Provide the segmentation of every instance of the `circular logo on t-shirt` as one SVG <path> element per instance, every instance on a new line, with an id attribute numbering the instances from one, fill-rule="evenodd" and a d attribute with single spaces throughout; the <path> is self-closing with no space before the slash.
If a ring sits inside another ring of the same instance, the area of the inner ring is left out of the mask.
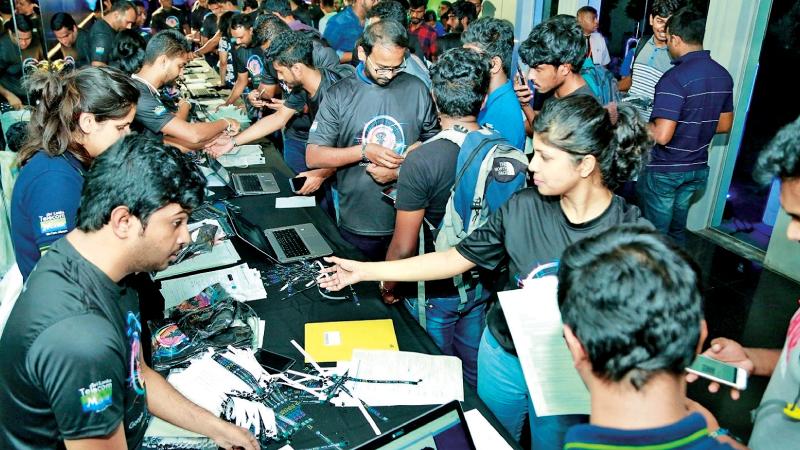
<path id="1" fill-rule="evenodd" d="M 262 59 L 257 55 L 252 55 L 248 58 L 246 66 L 251 75 L 255 77 L 257 76 L 261 76 L 264 71 L 264 65 Z"/>
<path id="2" fill-rule="evenodd" d="M 173 28 L 175 28 L 179 27 L 180 23 L 179 19 L 175 16 L 169 16 L 165 19 L 165 23 L 168 27 Z"/>
<path id="3" fill-rule="evenodd" d="M 141 370 L 141 344 L 140 340 L 141 324 L 136 314 L 129 311 L 127 318 L 127 333 L 130 343 L 131 348 L 130 352 L 129 373 L 129 382 L 132 389 L 139 395 L 145 394 L 145 385 Z"/>
<path id="4" fill-rule="evenodd" d="M 365 124 L 362 134 L 362 143 L 373 143 L 388 148 L 393 149 L 396 153 L 401 154 L 405 151 L 406 145 L 404 133 L 400 123 L 392 117 L 387 115 L 379 115 Z"/>

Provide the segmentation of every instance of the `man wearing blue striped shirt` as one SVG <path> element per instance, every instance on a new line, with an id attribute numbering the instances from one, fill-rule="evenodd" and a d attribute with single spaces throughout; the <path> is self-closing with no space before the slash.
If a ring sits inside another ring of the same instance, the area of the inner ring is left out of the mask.
<path id="1" fill-rule="evenodd" d="M 705 188 L 708 175 L 708 148 L 715 133 L 729 133 L 733 120 L 732 77 L 725 68 L 710 58 L 710 51 L 703 50 L 702 44 L 704 36 L 706 18 L 695 10 L 686 8 L 673 15 L 667 23 L 668 47 L 674 67 L 665 73 L 656 85 L 651 124 L 652 133 L 655 143 L 650 161 L 637 182 L 640 206 L 644 215 L 658 230 L 680 242 L 684 242 L 686 221 L 690 204 L 695 194 Z"/>

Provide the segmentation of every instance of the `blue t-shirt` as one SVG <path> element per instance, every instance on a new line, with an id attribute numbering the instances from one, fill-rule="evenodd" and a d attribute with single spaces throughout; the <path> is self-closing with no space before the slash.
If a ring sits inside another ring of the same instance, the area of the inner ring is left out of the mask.
<path id="1" fill-rule="evenodd" d="M 678 122 L 672 138 L 666 145 L 655 144 L 648 169 L 657 172 L 683 172 L 700 169 L 707 166 L 709 145 L 716 132 L 720 114 L 733 111 L 733 79 L 725 68 L 711 58 L 709 51 L 693 51 L 671 62 L 674 66 L 664 74 L 656 85 L 653 109 L 650 121 L 660 118 Z"/>
<path id="2" fill-rule="evenodd" d="M 88 169 L 69 152 L 54 157 L 43 151 L 38 151 L 22 168 L 13 188 L 11 207 L 11 236 L 17 263 L 24 279 L 28 277 L 41 256 L 54 242 L 76 227 L 76 218 L 84 180 L 83 173 Z"/>
<path id="3" fill-rule="evenodd" d="M 683 449 L 690 450 L 715 450 L 732 449 L 730 445 L 721 443 L 709 436 L 705 419 L 698 413 L 692 413 L 683 419 L 671 425 L 661 428 L 638 430 L 625 430 L 608 428 L 586 424 L 575 425 L 569 429 L 566 435 L 564 448 L 572 450 L 623 449 L 632 449 L 641 447 L 656 448 L 663 450 Z"/>
<path id="4" fill-rule="evenodd" d="M 515 147 L 524 151 L 526 137 L 522 110 L 514 90 L 511 79 L 503 85 L 488 95 L 486 103 L 484 107 L 479 113 L 477 119 L 480 126 L 488 125 L 497 131 Z"/>
<path id="5" fill-rule="evenodd" d="M 351 6 L 333 16 L 329 19 L 323 35 L 323 37 L 337 52 L 351 52 L 355 48 L 357 39 L 363 34 L 364 27 L 357 15 L 353 11 Z"/>

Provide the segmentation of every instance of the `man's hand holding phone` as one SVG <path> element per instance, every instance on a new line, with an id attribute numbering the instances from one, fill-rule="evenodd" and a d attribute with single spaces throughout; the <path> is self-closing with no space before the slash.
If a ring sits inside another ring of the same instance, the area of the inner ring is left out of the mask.
<path id="1" fill-rule="evenodd" d="M 396 169 L 401 165 L 404 159 L 403 155 L 399 155 L 393 150 L 376 144 L 370 143 L 364 147 L 364 153 L 371 163 L 383 167 L 390 169 Z"/>
<path id="2" fill-rule="evenodd" d="M 711 343 L 711 347 L 701 355 L 740 369 L 744 371 L 748 375 L 752 374 L 755 367 L 754 363 L 743 348 L 738 342 L 725 338 L 716 338 Z M 716 381 L 710 381 L 708 388 L 709 392 L 716 393 L 720 390 L 720 383 Z M 688 373 L 686 376 L 687 381 L 691 383 L 701 377 L 696 373 Z M 740 390 L 732 387 L 730 394 L 732 399 L 737 400 L 740 396 Z"/>

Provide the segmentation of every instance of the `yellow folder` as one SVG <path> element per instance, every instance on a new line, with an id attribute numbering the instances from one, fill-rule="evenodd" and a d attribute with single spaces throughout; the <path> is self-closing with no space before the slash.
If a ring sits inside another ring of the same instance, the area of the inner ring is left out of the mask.
<path id="1" fill-rule="evenodd" d="M 392 320 L 388 319 L 375 320 L 349 321 L 334 322 L 305 323 L 305 349 L 316 362 L 351 361 L 353 349 L 384 350 L 399 350 Z"/>

